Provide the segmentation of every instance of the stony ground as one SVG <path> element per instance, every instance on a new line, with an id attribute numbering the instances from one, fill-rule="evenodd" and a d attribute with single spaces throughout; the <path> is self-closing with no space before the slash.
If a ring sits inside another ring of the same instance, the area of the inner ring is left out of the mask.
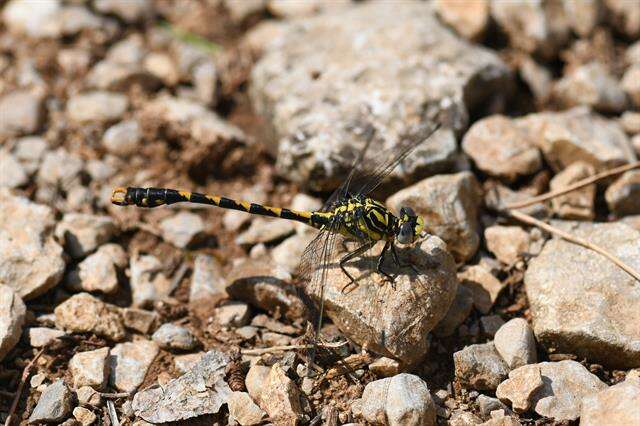
<path id="1" fill-rule="evenodd" d="M 155 0 L 0 1 L 0 420 L 6 424 L 140 424 L 182 421 L 197 424 L 392 424 L 397 425 L 640 424 L 640 282 L 601 255 L 498 213 L 501 206 L 565 187 L 595 173 L 637 161 L 640 150 L 640 7 L 636 0 L 550 1 L 431 1 Z M 331 270 L 325 288 L 326 318 L 314 376 L 309 374 L 307 319 L 297 267 L 305 246 L 316 235 L 306 227 L 218 209 L 184 205 L 147 210 L 110 204 L 111 190 L 118 186 L 161 186 L 189 189 L 297 209 L 318 209 L 344 177 L 371 129 L 373 158 L 402 141 L 419 141 L 435 121 L 444 126 L 410 155 L 374 193 L 394 211 L 409 205 L 425 218 L 429 235 L 401 252 L 417 269 L 401 270 L 393 286 L 374 274 L 361 279 L 356 288 L 344 294 L 345 276 Z M 640 271 L 640 170 L 633 170 L 521 210 L 600 247 Z"/>

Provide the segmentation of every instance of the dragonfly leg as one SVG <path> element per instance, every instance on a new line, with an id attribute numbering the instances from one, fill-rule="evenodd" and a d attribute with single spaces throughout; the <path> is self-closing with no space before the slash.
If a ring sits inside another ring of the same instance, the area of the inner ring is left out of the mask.
<path id="1" fill-rule="evenodd" d="M 394 247 L 392 242 L 387 241 L 384 246 L 380 255 L 378 258 L 377 267 L 377 272 L 382 275 L 393 285 L 395 279 L 397 277 L 384 271 L 382 268 L 384 262 L 385 256 L 389 249 Z M 395 258 L 395 251 L 393 251 L 394 255 Z"/>
<path id="2" fill-rule="evenodd" d="M 419 273 L 415 265 L 409 262 L 408 263 L 402 262 L 400 260 L 398 255 L 397 250 L 394 244 L 391 244 L 391 249 L 394 259 L 395 263 L 401 268 L 405 268 L 407 267 L 411 268 L 414 272 Z"/>
<path id="3" fill-rule="evenodd" d="M 351 281 L 342 288 L 341 292 L 344 293 L 347 288 L 355 284 L 355 280 L 353 276 L 345 269 L 345 264 L 351 260 L 361 255 L 375 245 L 375 242 L 368 242 L 348 253 L 340 259 L 339 264 L 342 271 L 349 279 Z"/>

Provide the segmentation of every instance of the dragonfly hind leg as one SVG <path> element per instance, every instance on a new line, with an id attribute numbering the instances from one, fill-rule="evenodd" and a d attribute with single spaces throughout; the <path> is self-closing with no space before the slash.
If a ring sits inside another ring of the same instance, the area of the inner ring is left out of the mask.
<path id="1" fill-rule="evenodd" d="M 353 276 L 345 269 L 345 264 L 351 260 L 361 255 L 374 246 L 376 242 L 369 242 L 364 244 L 352 251 L 348 253 L 339 260 L 339 265 L 343 273 L 348 277 L 350 282 L 343 286 L 341 290 L 342 293 L 345 293 L 347 288 L 355 284 L 355 280 Z"/>

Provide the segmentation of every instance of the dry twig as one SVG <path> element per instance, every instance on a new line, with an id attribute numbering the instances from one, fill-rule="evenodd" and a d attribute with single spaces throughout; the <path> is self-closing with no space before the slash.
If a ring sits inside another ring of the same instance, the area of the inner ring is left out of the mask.
<path id="1" fill-rule="evenodd" d="M 244 355 L 261 355 L 267 353 L 289 351 L 287 350 L 310 349 L 316 347 L 311 344 L 301 344 L 299 345 L 293 345 L 275 346 L 266 348 L 248 349 L 242 349 L 241 352 Z M 318 343 L 316 346 L 318 347 L 331 348 L 339 348 L 349 343 L 345 341 L 344 342 L 330 343 Z"/>
<path id="2" fill-rule="evenodd" d="M 17 409 L 22 393 L 25 384 L 35 363 L 41 356 L 47 348 L 47 346 L 43 346 L 38 352 L 30 362 L 26 365 L 24 369 L 17 389 L 7 418 L 4 425 L 9 426 L 13 423 L 15 413 Z"/>

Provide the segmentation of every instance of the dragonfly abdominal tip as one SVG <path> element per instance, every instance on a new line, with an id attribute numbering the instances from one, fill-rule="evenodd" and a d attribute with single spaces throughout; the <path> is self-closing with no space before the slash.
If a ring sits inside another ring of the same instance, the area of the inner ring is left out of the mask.
<path id="1" fill-rule="evenodd" d="M 127 201 L 127 189 L 122 187 L 116 187 L 112 192 L 111 198 L 111 202 L 116 205 L 124 206 L 129 204 Z"/>

